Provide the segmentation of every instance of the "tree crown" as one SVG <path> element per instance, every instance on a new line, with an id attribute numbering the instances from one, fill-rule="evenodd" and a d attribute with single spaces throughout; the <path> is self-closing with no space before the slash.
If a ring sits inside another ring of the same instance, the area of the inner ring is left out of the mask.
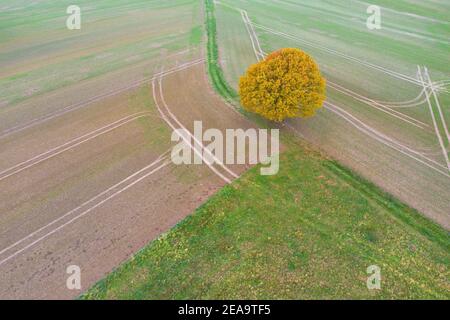
<path id="1" fill-rule="evenodd" d="M 239 89 L 241 103 L 246 110 L 257 113 L 270 120 L 280 122 L 287 118 L 300 117 L 309 117 L 314 115 L 317 109 L 321 108 L 325 97 L 325 79 L 322 77 L 318 66 L 310 56 L 301 50 L 293 48 L 285 48 L 274 52 L 267 56 L 266 59 L 249 67 L 246 73 L 240 78 Z"/>

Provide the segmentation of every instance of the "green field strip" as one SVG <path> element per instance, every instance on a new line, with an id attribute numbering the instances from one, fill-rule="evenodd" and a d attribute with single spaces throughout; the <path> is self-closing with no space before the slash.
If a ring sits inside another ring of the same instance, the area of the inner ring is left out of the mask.
<path id="1" fill-rule="evenodd" d="M 220 66 L 219 57 L 219 53 L 217 45 L 217 38 L 216 21 L 214 15 L 214 4 L 212 0 L 205 0 L 206 22 L 206 30 L 208 39 L 207 44 L 207 61 L 208 73 L 210 77 L 213 87 L 230 103 L 234 104 L 238 96 L 236 91 L 228 85 L 223 74 L 223 72 Z"/>

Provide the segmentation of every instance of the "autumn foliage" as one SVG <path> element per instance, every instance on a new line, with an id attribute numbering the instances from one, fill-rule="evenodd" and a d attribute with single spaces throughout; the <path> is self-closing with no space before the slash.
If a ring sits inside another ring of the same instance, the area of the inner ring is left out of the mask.
<path id="1" fill-rule="evenodd" d="M 247 110 L 261 115 L 270 120 L 280 122 L 287 118 L 300 117 L 309 117 L 314 115 L 317 109 L 321 108 L 325 98 L 325 80 L 321 75 L 318 66 L 310 56 L 301 50 L 293 48 L 285 48 L 277 51 L 267 56 L 265 60 L 251 66 L 244 75 L 240 78 L 239 91 L 242 105 Z"/>

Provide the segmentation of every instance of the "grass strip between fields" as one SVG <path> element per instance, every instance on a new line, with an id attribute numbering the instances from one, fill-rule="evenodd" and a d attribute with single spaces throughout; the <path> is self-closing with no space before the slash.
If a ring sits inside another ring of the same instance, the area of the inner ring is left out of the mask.
<path id="1" fill-rule="evenodd" d="M 214 14 L 214 6 L 213 1 L 206 0 L 205 3 L 206 22 L 207 40 L 207 58 L 208 73 L 212 84 L 215 90 L 225 99 L 230 103 L 234 103 L 238 96 L 237 92 L 229 85 L 225 79 L 222 69 L 219 62 L 219 52 L 217 43 L 217 39 L 216 20 Z"/>

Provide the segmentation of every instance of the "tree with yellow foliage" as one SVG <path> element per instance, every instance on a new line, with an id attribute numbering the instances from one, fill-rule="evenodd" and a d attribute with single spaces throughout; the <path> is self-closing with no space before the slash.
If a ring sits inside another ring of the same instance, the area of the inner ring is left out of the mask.
<path id="1" fill-rule="evenodd" d="M 318 66 L 310 56 L 301 50 L 293 48 L 285 48 L 274 52 L 267 56 L 266 59 L 249 67 L 246 73 L 240 78 L 239 89 L 241 103 L 246 110 L 259 114 L 270 120 L 280 122 L 287 118 L 302 117 L 309 117 L 314 115 L 317 109 L 321 108 L 326 97 L 325 92 L 325 87 L 326 83 L 319 70 Z"/>

